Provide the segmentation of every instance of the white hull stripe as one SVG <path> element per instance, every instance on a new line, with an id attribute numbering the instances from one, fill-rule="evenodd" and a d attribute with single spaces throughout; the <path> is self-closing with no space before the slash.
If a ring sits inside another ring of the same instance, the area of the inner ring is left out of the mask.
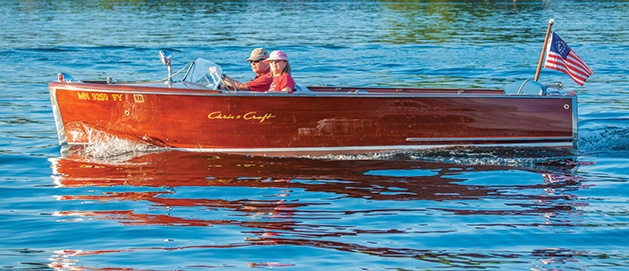
<path id="1" fill-rule="evenodd" d="M 212 152 L 255 153 L 267 152 L 271 153 L 276 152 L 327 152 L 358 151 L 382 151 L 393 150 L 416 149 L 425 149 L 449 147 L 572 147 L 572 142 L 550 142 L 548 143 L 528 143 L 484 144 L 475 145 L 469 144 L 461 144 L 457 145 L 453 144 L 435 145 L 408 145 L 386 146 L 365 146 L 343 147 L 314 147 L 292 148 L 172 148 L 176 150 L 182 150 L 196 152 Z"/>

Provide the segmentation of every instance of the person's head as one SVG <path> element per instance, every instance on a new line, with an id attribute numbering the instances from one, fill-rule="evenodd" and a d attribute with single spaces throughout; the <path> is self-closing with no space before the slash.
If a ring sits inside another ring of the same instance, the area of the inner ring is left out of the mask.
<path id="1" fill-rule="evenodd" d="M 276 51 L 272 51 L 269 57 L 269 58 L 263 61 L 270 64 L 270 66 L 271 70 L 274 75 L 278 75 L 284 73 L 291 74 L 291 70 L 286 53 L 280 50 L 274 50 Z"/>
<path id="2" fill-rule="evenodd" d="M 251 52 L 250 56 L 246 61 L 250 62 L 251 64 L 251 68 L 254 73 L 260 74 L 266 72 L 269 68 L 269 64 L 263 61 L 268 58 L 269 58 L 269 53 L 263 48 L 256 48 Z"/>

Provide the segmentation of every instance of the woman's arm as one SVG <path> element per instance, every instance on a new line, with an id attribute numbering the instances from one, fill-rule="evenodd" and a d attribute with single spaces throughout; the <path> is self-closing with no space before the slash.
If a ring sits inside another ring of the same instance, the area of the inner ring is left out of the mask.
<path id="1" fill-rule="evenodd" d="M 281 90 L 281 91 L 290 92 L 294 91 L 295 87 L 295 83 L 294 80 L 290 74 L 285 74 L 285 79 L 284 81 L 285 85 Z"/>

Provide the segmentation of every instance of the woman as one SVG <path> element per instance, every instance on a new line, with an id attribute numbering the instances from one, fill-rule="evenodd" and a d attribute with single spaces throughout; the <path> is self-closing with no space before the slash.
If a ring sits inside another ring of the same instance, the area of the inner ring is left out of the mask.
<path id="1" fill-rule="evenodd" d="M 280 91 L 291 92 L 295 90 L 295 83 L 291 75 L 291 69 L 287 57 L 286 53 L 280 50 L 276 50 L 271 52 L 270 57 L 263 62 L 270 64 L 271 72 L 273 76 L 273 82 L 270 87 L 268 91 Z"/>

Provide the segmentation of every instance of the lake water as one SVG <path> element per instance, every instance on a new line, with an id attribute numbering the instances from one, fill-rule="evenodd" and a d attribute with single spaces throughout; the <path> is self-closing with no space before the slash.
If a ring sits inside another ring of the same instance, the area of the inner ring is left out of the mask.
<path id="1" fill-rule="evenodd" d="M 284 270 L 621 270 L 629 269 L 629 67 L 629 1 L 512 1 L 236 1 L 3 1 L 1 6 L 0 71 L 0 269 L 51 270 L 245 270 L 253 268 Z M 549 18 L 556 20 L 553 28 L 586 62 L 595 73 L 582 88 L 564 74 L 543 68 L 540 79 L 545 84 L 560 81 L 579 94 L 579 148 L 575 150 L 499 149 L 466 148 L 318 158 L 265 158 L 206 153 L 174 152 L 116 142 L 80 149 L 59 147 L 47 86 L 62 71 L 80 80 L 157 80 L 167 75 L 156 53 L 162 49 L 173 50 L 175 71 L 197 56 L 218 62 L 229 76 L 245 82 L 254 76 L 245 60 L 252 48 L 282 49 L 288 54 L 296 81 L 308 85 L 464 87 L 500 88 L 509 83 L 534 76 Z"/>

